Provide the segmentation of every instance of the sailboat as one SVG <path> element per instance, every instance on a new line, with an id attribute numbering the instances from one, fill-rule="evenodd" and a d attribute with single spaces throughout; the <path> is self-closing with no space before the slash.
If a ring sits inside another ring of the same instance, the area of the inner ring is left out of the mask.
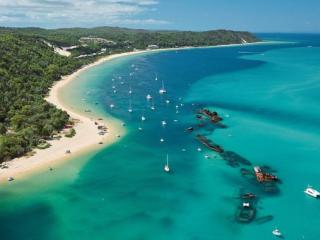
<path id="1" fill-rule="evenodd" d="M 128 112 L 131 113 L 133 112 L 131 104 L 131 100 L 130 99 L 129 104 Z"/>
<path id="2" fill-rule="evenodd" d="M 164 171 L 168 173 L 169 172 L 170 172 L 169 162 L 168 153 L 167 156 L 166 163 L 164 167 Z"/>
<path id="3" fill-rule="evenodd" d="M 164 83 L 162 79 L 162 86 L 159 91 L 159 94 L 165 94 L 166 92 L 165 88 L 164 87 Z"/>

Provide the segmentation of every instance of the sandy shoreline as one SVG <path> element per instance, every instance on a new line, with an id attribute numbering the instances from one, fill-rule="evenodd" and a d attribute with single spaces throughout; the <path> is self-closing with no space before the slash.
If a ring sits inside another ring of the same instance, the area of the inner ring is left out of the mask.
<path id="1" fill-rule="evenodd" d="M 83 114 L 76 113 L 67 106 L 58 96 L 59 90 L 75 79 L 78 75 L 87 70 L 87 69 L 113 59 L 133 55 L 150 52 L 156 52 L 173 50 L 192 49 L 196 47 L 184 47 L 182 48 L 177 48 L 161 49 L 136 51 L 111 55 L 99 59 L 93 63 L 84 66 L 70 75 L 62 77 L 59 81 L 56 82 L 50 91 L 49 96 L 45 99 L 49 102 L 57 106 L 57 108 L 67 111 L 71 118 L 77 119 L 80 121 L 75 125 L 76 135 L 71 138 L 62 137 L 60 140 L 55 140 L 49 141 L 51 147 L 43 150 L 35 149 L 35 154 L 30 157 L 22 157 L 13 159 L 7 163 L 8 168 L 4 169 L 0 169 L 0 182 L 7 181 L 7 177 L 13 177 L 18 180 L 20 177 L 42 171 L 48 171 L 49 167 L 54 167 L 64 161 L 92 150 L 105 147 L 119 140 L 118 136 L 126 133 L 120 122 L 113 119 L 104 119 L 99 121 Z M 102 136 L 98 134 L 99 131 L 94 123 L 95 121 L 99 123 L 99 125 L 104 125 L 108 127 L 108 132 L 106 135 Z M 247 43 L 245 44 L 234 44 L 214 46 L 211 46 L 207 48 L 239 46 L 253 44 L 259 44 L 257 43 Z M 67 149 L 71 151 L 71 155 L 66 153 Z M 99 142 L 103 142 L 102 146 Z"/>

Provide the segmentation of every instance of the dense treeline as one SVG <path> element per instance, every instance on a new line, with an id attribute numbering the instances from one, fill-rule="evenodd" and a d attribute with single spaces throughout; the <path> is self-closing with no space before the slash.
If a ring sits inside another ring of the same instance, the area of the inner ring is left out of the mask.
<path id="1" fill-rule="evenodd" d="M 63 75 L 68 74 L 81 66 L 82 62 L 69 58 L 63 57 L 53 53 L 52 49 L 47 46 L 42 42 L 27 36 L 14 36 L 10 34 L 0 34 L 0 162 L 6 160 L 19 156 L 30 150 L 39 143 L 41 139 L 45 139 L 50 138 L 55 131 L 59 130 L 68 122 L 69 118 L 68 114 L 56 108 L 44 100 L 44 97 L 55 80 L 57 80 Z"/>
<path id="2" fill-rule="evenodd" d="M 64 126 L 69 120 L 68 114 L 58 109 L 43 99 L 48 92 L 54 81 L 59 80 L 61 76 L 69 74 L 84 64 L 93 61 L 97 56 L 137 49 L 144 49 L 149 45 L 157 45 L 161 48 L 189 46 L 204 46 L 248 42 L 256 42 L 256 38 L 248 32 L 238 32 L 222 30 L 202 32 L 170 31 L 156 31 L 136 30 L 120 28 L 102 27 L 89 29 L 83 28 L 61 29 L 51 30 L 36 28 L 0 28 L 0 163 L 22 155 L 52 136 Z M 77 48 L 70 50 L 72 53 L 71 57 L 65 57 L 55 53 L 53 48 L 48 43 L 60 47 L 77 45 Z M 78 41 L 84 37 L 103 38 L 99 40 L 85 43 Z M 75 58 L 80 55 L 84 55 L 84 58 Z"/>
<path id="3" fill-rule="evenodd" d="M 78 28 L 56 29 L 50 30 L 38 28 L 24 28 L 20 29 L 10 28 L 0 28 L 0 32 L 22 33 L 31 36 L 47 40 L 61 47 L 66 46 L 79 45 L 79 40 L 81 37 L 92 36 L 107 39 L 116 42 L 118 45 L 99 44 L 114 52 L 118 52 L 122 49 L 144 49 L 149 45 L 157 45 L 162 48 L 167 48 L 187 46 L 211 46 L 221 44 L 242 43 L 243 41 L 250 42 L 256 42 L 258 39 L 253 35 L 247 32 L 232 31 L 224 30 L 218 30 L 201 32 L 183 31 L 156 31 L 140 30 L 111 27 L 98 27 L 96 28 Z M 94 44 L 85 47 L 84 51 L 74 50 L 77 55 L 90 53 L 96 51 L 97 46 Z"/>

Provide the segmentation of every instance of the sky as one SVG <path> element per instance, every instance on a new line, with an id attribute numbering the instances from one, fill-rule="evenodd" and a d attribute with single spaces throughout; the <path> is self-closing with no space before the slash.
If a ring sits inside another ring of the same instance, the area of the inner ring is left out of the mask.
<path id="1" fill-rule="evenodd" d="M 195 31 L 218 29 L 242 30 L 254 32 L 315 32 L 320 33 L 320 0 L 269 0 L 265 1 L 259 0 L 0 0 L 0 26 L 15 27 L 33 27 L 54 28 L 77 27 L 116 26 L 133 28 L 156 29 L 196 30 Z"/>

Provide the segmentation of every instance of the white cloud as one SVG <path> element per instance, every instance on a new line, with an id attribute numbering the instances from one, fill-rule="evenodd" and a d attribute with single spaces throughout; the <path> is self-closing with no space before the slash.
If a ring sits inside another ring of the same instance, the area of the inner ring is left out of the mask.
<path id="1" fill-rule="evenodd" d="M 123 24 L 133 24 L 137 25 L 142 24 L 150 24 L 159 25 L 169 23 L 166 21 L 147 18 L 145 19 L 141 19 L 141 15 L 155 10 L 156 5 L 160 3 L 155 0 L 0 0 L 0 23 L 7 25 L 25 26 L 28 25 L 36 26 L 55 27 L 59 26 L 63 27 L 70 26 L 89 26 Z"/>

